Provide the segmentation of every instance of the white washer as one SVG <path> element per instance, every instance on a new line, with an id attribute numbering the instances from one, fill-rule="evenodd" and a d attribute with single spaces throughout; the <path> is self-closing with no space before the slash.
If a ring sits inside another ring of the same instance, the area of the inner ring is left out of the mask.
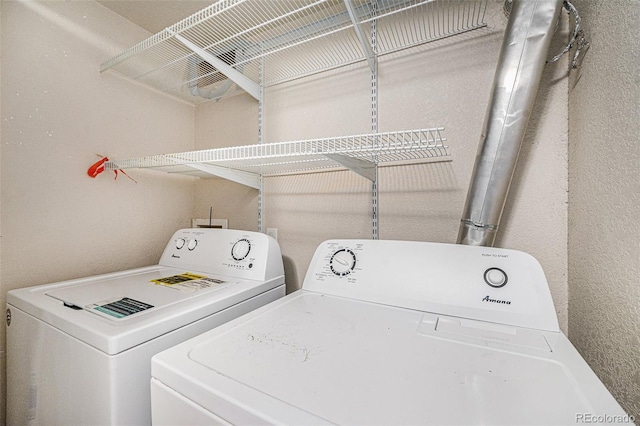
<path id="1" fill-rule="evenodd" d="M 281 253 L 276 240 L 261 233 L 221 229 L 184 229 L 176 232 L 165 249 L 158 265 L 92 277 L 10 291 L 7 297 L 7 419 L 9 425 L 142 425 L 151 423 L 150 398 L 150 358 L 156 353 L 284 296 L 284 275 Z"/>
<path id="2" fill-rule="evenodd" d="M 361 424 L 365 425 L 470 424 L 536 425 L 631 421 L 560 330 L 546 279 L 538 261 L 525 253 L 503 249 L 417 242 L 334 240 L 323 243 L 316 251 L 301 290 L 206 333 L 152 357 L 152 417 L 154 425 L 257 424 Z"/>

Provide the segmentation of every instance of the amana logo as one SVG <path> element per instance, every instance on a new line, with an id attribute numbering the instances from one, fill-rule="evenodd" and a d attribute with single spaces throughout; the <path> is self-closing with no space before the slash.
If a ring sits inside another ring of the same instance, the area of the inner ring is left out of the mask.
<path id="1" fill-rule="evenodd" d="M 482 299 L 483 302 L 488 302 L 502 304 L 511 304 L 511 301 L 495 299 L 490 298 L 489 294 Z"/>

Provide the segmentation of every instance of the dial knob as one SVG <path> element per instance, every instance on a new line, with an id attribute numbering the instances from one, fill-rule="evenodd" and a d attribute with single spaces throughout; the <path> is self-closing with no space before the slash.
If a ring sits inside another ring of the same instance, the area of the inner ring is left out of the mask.
<path id="1" fill-rule="evenodd" d="M 193 239 L 194 240 L 189 240 L 187 244 L 187 249 L 191 251 L 195 249 L 197 245 L 197 240 Z"/>
<path id="2" fill-rule="evenodd" d="M 231 254 L 234 260 L 239 261 L 245 259 L 248 255 L 251 249 L 251 242 L 247 239 L 241 239 L 236 242 L 232 247 Z"/>
<path id="3" fill-rule="evenodd" d="M 356 256 L 351 250 L 347 249 L 341 249 L 333 253 L 330 260 L 329 264 L 331 271 L 336 275 L 340 276 L 344 276 L 350 274 L 353 270 L 356 264 Z"/>
<path id="4" fill-rule="evenodd" d="M 176 241 L 176 248 L 179 249 L 183 248 L 185 244 L 185 240 L 182 238 L 178 238 Z"/>

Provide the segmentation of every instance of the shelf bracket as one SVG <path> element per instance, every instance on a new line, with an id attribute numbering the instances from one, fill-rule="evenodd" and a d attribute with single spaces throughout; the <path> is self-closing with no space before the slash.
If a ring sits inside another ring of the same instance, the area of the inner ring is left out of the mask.
<path id="1" fill-rule="evenodd" d="M 199 163 L 191 163 L 183 165 L 191 168 L 205 172 L 214 176 L 220 177 L 255 189 L 260 189 L 260 176 L 254 173 L 238 170 L 228 168 L 215 165 Z"/>
<path id="2" fill-rule="evenodd" d="M 364 32 L 356 14 L 355 8 L 351 0 L 343 0 L 353 25 L 354 30 L 362 48 L 370 68 L 373 73 L 375 69 L 375 55 L 373 51 L 372 47 L 365 36 Z"/>
<path id="3" fill-rule="evenodd" d="M 334 161 L 347 168 L 353 172 L 370 180 L 375 182 L 376 176 L 376 164 L 370 161 L 369 161 L 340 154 L 322 154 L 326 157 Z"/>
<path id="4" fill-rule="evenodd" d="M 208 63 L 226 76 L 258 101 L 260 100 L 260 92 L 259 85 L 220 59 L 178 34 L 174 32 L 173 36 L 180 42 Z"/>

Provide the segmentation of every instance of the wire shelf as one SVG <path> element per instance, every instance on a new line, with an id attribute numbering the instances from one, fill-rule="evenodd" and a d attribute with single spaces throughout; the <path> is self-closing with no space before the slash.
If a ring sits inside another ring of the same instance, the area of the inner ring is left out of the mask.
<path id="1" fill-rule="evenodd" d="M 443 128 L 422 129 L 317 139 L 220 148 L 170 154 L 156 155 L 124 160 L 113 160 L 105 163 L 105 169 L 112 170 L 135 168 L 150 168 L 171 173 L 178 173 L 202 177 L 211 177 L 223 168 L 227 171 L 235 171 L 265 176 L 293 173 L 312 172 L 324 169 L 347 168 L 357 172 L 383 163 L 396 164 L 414 160 L 421 160 L 449 156 L 448 149 L 442 136 Z"/>
<path id="2" fill-rule="evenodd" d="M 356 25 L 369 35 L 371 23 L 376 22 L 376 54 L 381 55 L 485 26 L 484 19 L 487 0 L 282 0 L 275 1 L 255 0 L 219 0 L 219 1 L 108 60 L 101 65 L 101 71 L 114 69 L 134 79 L 195 102 L 198 98 L 193 96 L 194 90 L 214 90 L 227 83 L 228 77 L 179 40 L 184 38 L 257 84 L 269 86 L 316 73 L 366 60 L 366 54 L 356 35 L 354 23 L 348 12 L 347 2 L 353 6 Z M 264 81 L 260 81 L 260 64 L 264 61 Z"/>

